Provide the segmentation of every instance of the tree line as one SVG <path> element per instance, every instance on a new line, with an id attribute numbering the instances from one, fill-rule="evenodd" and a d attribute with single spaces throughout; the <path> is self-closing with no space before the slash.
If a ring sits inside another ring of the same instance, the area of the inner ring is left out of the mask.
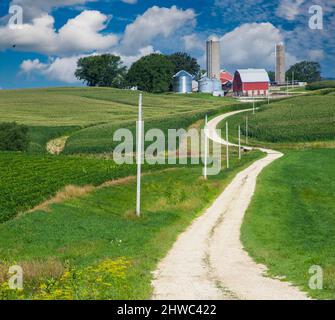
<path id="1" fill-rule="evenodd" d="M 288 81 L 290 81 L 293 79 L 296 81 L 305 82 L 309 83 L 316 82 L 321 80 L 321 67 L 319 63 L 318 62 L 308 61 L 302 61 L 300 62 L 295 64 L 290 67 L 286 72 L 285 76 Z M 271 82 L 275 82 L 275 72 L 273 71 L 268 71 L 269 77 Z"/>
<path id="2" fill-rule="evenodd" d="M 156 53 L 142 57 L 137 61 L 128 69 L 124 65 L 120 57 L 115 55 L 109 54 L 96 55 L 82 58 L 78 61 L 75 76 L 89 86 L 124 88 L 136 87 L 142 91 L 157 93 L 167 92 L 172 90 L 172 81 L 173 75 L 182 70 L 189 72 L 195 79 L 199 80 L 204 73 L 196 59 L 184 52 L 179 52 L 169 55 L 160 54 Z M 321 67 L 318 62 L 306 61 L 302 61 L 291 66 L 286 73 L 286 78 L 290 80 L 294 77 L 295 80 L 310 83 L 321 80 Z M 269 71 L 270 82 L 274 82 L 275 74 L 273 71 Z"/>
<path id="3" fill-rule="evenodd" d="M 195 58 L 184 52 L 178 52 L 170 55 L 156 54 L 147 55 L 141 58 L 130 66 L 129 70 L 124 66 L 120 57 L 115 55 L 109 54 L 97 55 L 81 58 L 78 61 L 75 76 L 89 86 L 110 87 L 119 88 L 136 87 L 140 90 L 156 93 L 166 92 L 172 90 L 172 76 L 181 70 L 185 70 L 198 79 L 201 74 L 200 66 Z"/>

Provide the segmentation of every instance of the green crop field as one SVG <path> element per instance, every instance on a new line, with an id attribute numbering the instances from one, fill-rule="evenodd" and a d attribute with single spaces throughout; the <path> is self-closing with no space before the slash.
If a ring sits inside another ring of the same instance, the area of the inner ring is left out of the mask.
<path id="1" fill-rule="evenodd" d="M 136 174 L 136 165 L 116 165 L 112 160 L 94 159 L 89 159 L 78 157 L 66 157 L 62 156 L 58 157 L 34 155 L 15 153 L 0 153 L 0 178 L 1 182 L 0 197 L 0 223 L 10 219 L 18 213 L 23 212 L 34 207 L 50 197 L 54 196 L 57 191 L 68 185 L 76 185 L 80 186 L 89 185 L 97 186 L 108 180 L 113 180 L 124 177 L 131 176 Z M 143 165 L 143 171 L 163 169 L 164 165 Z"/>
<path id="2" fill-rule="evenodd" d="M 303 151 L 291 151 L 281 159 L 265 169 L 258 180 L 255 194 L 244 221 L 242 229 L 242 239 L 244 245 L 253 258 L 269 267 L 270 274 L 278 276 L 285 276 L 285 279 L 306 290 L 315 298 L 335 299 L 335 203 L 334 199 L 335 183 L 335 168 L 334 163 L 335 149 L 315 149 Z M 308 286 L 309 279 L 312 275 L 308 271 L 312 265 L 319 265 L 324 271 L 324 281 L 322 290 L 310 290 Z"/>
<path id="3" fill-rule="evenodd" d="M 263 156 L 261 152 L 251 152 L 239 161 L 235 152 L 232 158 L 231 169 L 222 171 L 218 176 L 212 176 L 207 180 L 202 179 L 202 166 L 180 167 L 162 172 L 155 172 L 142 177 L 142 218 L 135 218 L 134 212 L 136 195 L 136 184 L 134 180 L 111 186 L 94 190 L 89 194 L 57 204 L 50 205 L 50 212 L 40 211 L 27 213 L 0 225 L 0 256 L 5 265 L 20 264 L 26 269 L 24 291 L 9 290 L 5 282 L 0 288 L 0 299 L 149 299 L 152 291 L 151 285 L 152 273 L 158 262 L 169 250 L 179 233 L 183 231 L 195 217 L 202 213 L 235 175 L 240 170 Z M 0 280 L 5 267 L 0 264 Z M 106 170 L 102 165 L 102 177 Z M 95 180 L 91 175 L 90 179 Z"/>
<path id="4" fill-rule="evenodd" d="M 130 130 L 135 138 L 136 134 L 136 121 L 132 122 L 124 121 L 125 122 L 110 123 L 98 125 L 79 130 L 70 135 L 69 139 L 68 139 L 64 150 L 64 154 L 89 153 L 110 153 L 119 142 L 113 142 L 113 136 L 115 131 L 120 128 L 126 128 Z M 208 109 L 201 111 L 194 111 L 182 114 L 170 116 L 152 118 L 144 122 L 144 127 L 146 131 L 154 128 L 159 129 L 167 136 L 169 129 L 186 129 L 194 123 L 201 119 L 204 119 L 206 114 L 210 116 L 224 110 L 227 111 L 246 107 L 245 105 L 233 104 L 220 109 Z M 145 142 L 145 145 L 152 143 L 150 142 Z"/>
<path id="5" fill-rule="evenodd" d="M 112 151 L 115 145 L 112 141 L 114 130 L 124 126 L 135 133 L 138 92 L 101 88 L 52 88 L 30 90 L 0 91 L 0 122 L 15 121 L 29 126 L 30 148 L 28 153 L 0 152 L 0 177 L 2 185 L 0 192 L 0 299 L 107 299 L 150 298 L 152 273 L 158 262 L 167 252 L 180 232 L 207 207 L 238 171 L 263 155 L 259 152 L 251 152 L 238 162 L 236 150 L 232 150 L 231 168 L 206 181 L 202 177 L 202 165 L 143 165 L 142 192 L 142 218 L 135 218 L 135 165 L 116 165 L 106 153 Z M 240 104 L 229 98 L 216 98 L 210 95 L 198 94 L 185 96 L 170 94 L 161 95 L 143 94 L 145 129 L 157 128 L 166 133 L 168 129 L 187 128 L 205 116 L 241 108 Z M 9 290 L 6 279 L 6 268 L 15 263 L 22 265 L 24 272 L 24 290 L 20 292 Z M 69 136 L 62 156 L 45 155 L 45 145 L 49 140 L 63 136 Z M 103 155 L 92 155 L 92 153 L 104 153 Z"/>
<path id="6" fill-rule="evenodd" d="M 243 113 L 229 118 L 228 120 L 231 134 L 230 139 L 235 142 L 237 141 L 238 126 L 240 125 L 244 141 L 245 139 L 246 129 L 245 125 L 246 121 L 246 114 L 248 117 L 248 132 L 249 142 L 257 144 L 276 143 L 289 143 L 319 141 L 327 140 L 332 141 L 335 139 L 335 100 L 334 95 L 324 95 L 302 96 L 271 103 L 269 106 L 265 105 L 261 106 L 254 116 L 251 112 L 247 114 Z M 221 123 L 221 128 L 225 125 Z"/>
<path id="7" fill-rule="evenodd" d="M 114 128 L 126 126 L 133 127 L 137 118 L 138 107 L 138 92 L 127 90 L 122 90 L 107 88 L 51 88 L 47 89 L 9 90 L 0 90 L 0 122 L 17 122 L 30 126 L 31 150 L 37 152 L 43 151 L 47 141 L 62 135 L 71 135 L 75 133 L 75 137 L 69 141 L 68 153 L 79 152 L 111 152 L 110 146 Z M 178 125 L 178 121 L 184 123 L 189 119 L 188 123 L 193 120 L 195 113 L 202 116 L 207 112 L 214 112 L 237 103 L 231 98 L 217 98 L 204 94 L 181 95 L 171 94 L 151 94 L 145 93 L 143 99 L 143 116 L 145 121 L 155 119 L 157 125 L 160 120 L 169 117 Z M 86 128 L 98 126 L 92 131 Z"/>
<path id="8" fill-rule="evenodd" d="M 105 88 L 52 88 L 26 90 L 0 91 L 0 122 L 15 121 L 29 126 L 30 148 L 28 153 L 0 153 L 0 235 L 0 299 L 138 299 L 150 298 L 152 273 L 158 262 L 168 251 L 179 234 L 207 207 L 240 170 L 264 155 L 256 150 L 245 154 L 240 162 L 237 158 L 236 149 L 231 148 L 231 168 L 205 181 L 202 177 L 201 165 L 168 165 L 143 166 L 142 217 L 137 219 L 134 214 L 136 185 L 134 177 L 114 182 L 118 179 L 136 175 L 136 165 L 115 165 L 109 154 L 115 146 L 113 135 L 116 129 L 126 127 L 134 134 L 136 126 L 138 92 Z M 285 148 L 289 146 L 295 148 L 302 143 L 318 142 L 320 147 L 333 143 L 335 136 L 335 97 L 331 89 L 315 90 L 310 94 L 274 102 L 269 105 L 260 104 L 256 116 L 249 112 L 249 144 L 270 146 L 284 151 L 285 156 L 266 169 L 259 179 L 256 192 L 243 225 L 242 238 L 245 246 L 254 258 L 268 266 L 271 274 L 285 276 L 288 280 L 305 289 L 309 265 L 319 264 L 325 271 L 325 291 L 310 293 L 317 298 L 334 298 L 335 277 L 332 244 L 335 227 L 333 200 L 335 173 L 332 164 L 335 149 L 315 149 L 299 151 Z M 169 129 L 186 129 L 192 125 L 202 127 L 205 114 L 211 117 L 229 111 L 250 108 L 248 104 L 241 104 L 230 98 L 218 98 L 208 95 L 143 94 L 145 129 L 158 128 L 166 134 Z M 23 291 L 8 290 L 5 270 L 12 264 L 21 264 L 25 271 L 25 286 Z M 45 155 L 45 147 L 48 140 L 68 136 L 62 156 Z M 245 113 L 229 118 L 230 140 L 236 142 L 237 126 L 241 125 L 244 134 Z M 78 188 L 72 197 L 69 187 Z M 50 198 L 59 200 L 40 205 Z"/>
<path id="9" fill-rule="evenodd" d="M 0 119 L 5 122 L 17 121 L 17 122 L 32 126 L 84 126 L 114 121 L 135 120 L 137 116 L 138 92 L 133 91 L 104 88 L 52 88 L 48 89 L 10 90 L 2 90 L 0 93 Z M 209 107 L 217 107 L 214 100 L 203 98 L 191 98 L 179 95 L 174 95 L 170 94 L 162 95 L 145 94 L 143 110 L 144 116 L 148 118 L 160 115 L 164 115 L 173 114 L 202 109 Z"/>

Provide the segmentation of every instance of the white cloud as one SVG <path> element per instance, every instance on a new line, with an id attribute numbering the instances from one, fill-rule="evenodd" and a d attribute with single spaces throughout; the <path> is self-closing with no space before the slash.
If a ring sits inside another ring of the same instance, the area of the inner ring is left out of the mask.
<path id="1" fill-rule="evenodd" d="M 134 22 L 128 25 L 125 30 L 124 36 L 121 42 L 123 53 L 130 54 L 136 53 L 139 49 L 150 45 L 152 41 L 159 37 L 167 38 L 174 35 L 173 34 L 177 31 L 188 24 L 195 25 L 196 21 L 195 19 L 196 15 L 193 9 L 189 9 L 185 10 L 179 9 L 175 6 L 168 8 L 161 8 L 157 6 L 154 6 L 147 10 L 144 14 L 137 17 Z"/>
<path id="2" fill-rule="evenodd" d="M 99 50 L 104 50 L 111 47 L 116 44 L 118 40 L 117 36 L 112 34 L 104 35 L 100 34 L 99 32 L 105 29 L 109 17 L 97 11 L 83 11 L 82 13 L 73 19 L 71 19 L 60 29 L 58 34 L 59 40 L 59 46 L 65 51 L 91 51 L 92 49 Z"/>
<path id="3" fill-rule="evenodd" d="M 44 73 L 49 79 L 61 81 L 68 83 L 73 83 L 78 82 L 80 81 L 76 78 L 74 74 L 77 67 L 77 62 L 81 56 L 72 56 L 74 57 L 57 58 L 51 63 L 45 71 Z"/>
<path id="4" fill-rule="evenodd" d="M 199 49 L 202 50 L 205 48 L 205 41 L 198 36 L 197 34 L 193 33 L 194 34 L 187 35 L 181 38 L 184 42 L 184 45 L 186 50 L 194 50 L 192 49 L 199 50 Z"/>
<path id="5" fill-rule="evenodd" d="M 25 60 L 21 63 L 20 68 L 23 73 L 31 73 L 37 71 L 43 71 L 48 66 L 45 64 L 41 63 L 39 59 L 35 59 L 33 60 L 27 59 L 29 60 Z"/>
<path id="6" fill-rule="evenodd" d="M 15 45 L 15 50 L 36 52 L 48 55 L 59 56 L 70 56 L 98 51 L 103 52 L 112 50 L 119 44 L 117 51 L 127 56 L 136 56 L 141 54 L 138 50 L 151 46 L 154 41 L 165 39 L 167 41 L 180 42 L 180 46 L 183 42 L 190 48 L 201 48 L 200 42 L 195 35 L 186 37 L 182 40 L 180 35 L 176 36 L 177 32 L 188 26 L 194 26 L 196 22 L 195 17 L 195 12 L 191 9 L 185 10 L 179 9 L 175 6 L 168 8 L 162 8 L 153 6 L 127 26 L 123 35 L 121 43 L 116 35 L 111 33 L 102 34 L 111 18 L 98 11 L 90 10 L 84 10 L 74 18 L 69 20 L 58 30 L 55 29 L 55 22 L 54 17 L 46 13 L 34 18 L 31 22 L 23 24 L 22 28 L 18 29 L 12 29 L 7 26 L 0 27 L 0 50 L 8 49 Z"/>
<path id="7" fill-rule="evenodd" d="M 32 22 L 23 24 L 22 28 L 17 29 L 12 29 L 8 26 L 0 27 L 0 49 L 6 49 L 15 44 L 17 50 L 24 51 L 30 51 L 47 54 L 55 54 L 59 55 L 88 52 L 96 50 L 105 50 L 112 47 L 118 42 L 118 37 L 112 34 L 104 35 L 99 32 L 104 30 L 109 19 L 110 18 L 98 11 L 89 11 L 85 10 L 73 19 L 68 20 L 66 24 L 62 27 L 57 32 L 54 27 L 55 20 L 52 16 L 45 14 L 37 18 L 34 18 Z"/>
<path id="8" fill-rule="evenodd" d="M 49 79 L 72 83 L 78 82 L 74 75 L 78 59 L 90 54 L 105 53 L 111 53 L 120 56 L 125 65 L 129 67 L 133 63 L 143 56 L 157 52 L 151 42 L 158 37 L 172 38 L 177 30 L 188 24 L 195 25 L 195 14 L 193 10 L 180 10 L 175 6 L 168 8 L 161 8 L 154 6 L 135 19 L 135 21 L 127 26 L 121 43 L 118 43 L 118 38 L 112 34 L 101 35 L 109 18 L 98 11 L 84 11 L 73 19 L 68 20 L 66 24 L 57 31 L 54 28 L 54 19 L 49 13 L 33 19 L 31 23 L 26 23 L 21 30 L 11 30 L 5 27 L 0 28 L 0 49 L 5 49 L 16 43 L 16 50 L 39 52 L 51 56 L 59 56 L 56 58 L 49 58 L 48 62 L 44 63 L 37 59 L 23 61 L 20 67 L 22 73 L 43 75 Z M 189 43 L 193 39 L 187 39 Z"/>
<path id="9" fill-rule="evenodd" d="M 274 54 L 275 44 L 284 40 L 284 38 L 280 30 L 275 27 L 270 23 L 252 23 L 248 24 L 245 24 L 224 35 L 220 40 L 221 42 L 221 53 L 222 67 L 232 70 L 239 68 L 265 68 L 274 69 L 274 63 L 275 59 Z M 295 57 L 288 53 L 286 54 L 287 66 L 296 61 Z"/>
<path id="10" fill-rule="evenodd" d="M 280 0 L 279 6 L 277 9 L 276 14 L 280 17 L 284 18 L 291 21 L 295 19 L 297 15 L 301 14 L 301 6 L 304 4 L 305 0 Z"/>
<path id="11" fill-rule="evenodd" d="M 80 82 L 76 79 L 74 74 L 77 66 L 77 62 L 79 58 L 84 56 L 74 56 L 72 57 L 68 57 L 52 59 L 47 63 L 42 63 L 39 59 L 31 60 L 24 60 L 20 66 L 21 72 L 29 75 L 33 74 L 37 74 L 45 76 L 50 80 L 54 80 L 61 81 L 67 83 L 73 83 Z"/>

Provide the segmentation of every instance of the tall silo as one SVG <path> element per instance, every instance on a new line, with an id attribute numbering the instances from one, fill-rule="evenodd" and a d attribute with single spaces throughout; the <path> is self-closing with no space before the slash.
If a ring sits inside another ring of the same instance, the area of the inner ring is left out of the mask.
<path id="1" fill-rule="evenodd" d="M 191 93 L 192 91 L 192 82 L 193 78 L 192 75 L 187 72 L 183 70 L 182 70 L 173 76 L 173 91 L 177 93 Z"/>
<path id="2" fill-rule="evenodd" d="M 215 78 L 219 80 L 220 78 L 220 72 L 221 68 L 220 59 L 220 41 L 217 37 L 213 36 L 211 36 L 207 41 L 206 45 L 207 67 L 207 75 L 210 79 Z"/>
<path id="3" fill-rule="evenodd" d="M 275 81 L 279 84 L 283 84 L 286 82 L 285 75 L 285 48 L 284 43 L 281 42 L 276 45 L 276 64 Z"/>

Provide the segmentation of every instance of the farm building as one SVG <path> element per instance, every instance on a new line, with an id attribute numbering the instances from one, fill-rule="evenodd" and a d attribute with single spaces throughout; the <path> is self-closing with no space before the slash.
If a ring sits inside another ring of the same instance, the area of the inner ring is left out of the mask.
<path id="1" fill-rule="evenodd" d="M 240 69 L 235 72 L 233 83 L 233 87 L 234 95 L 239 96 L 267 96 L 269 89 L 269 84 L 270 80 L 268 74 L 265 69 Z"/>
<path id="2" fill-rule="evenodd" d="M 227 85 L 230 81 L 231 84 L 233 81 L 233 77 L 228 71 L 222 70 L 220 74 L 220 79 L 223 86 Z"/>
<path id="3" fill-rule="evenodd" d="M 225 91 L 229 91 L 231 89 L 233 81 L 233 77 L 228 71 L 222 70 L 220 74 L 220 78 L 222 86 L 222 89 Z"/>
<path id="4" fill-rule="evenodd" d="M 177 93 L 191 93 L 192 91 L 192 84 L 193 76 L 187 72 L 183 70 L 182 70 L 173 76 L 173 91 Z"/>
<path id="5" fill-rule="evenodd" d="M 222 89 L 221 82 L 215 78 L 212 78 L 204 77 L 200 79 L 199 84 L 199 92 L 206 93 L 212 93 L 218 91 L 222 91 Z"/>

